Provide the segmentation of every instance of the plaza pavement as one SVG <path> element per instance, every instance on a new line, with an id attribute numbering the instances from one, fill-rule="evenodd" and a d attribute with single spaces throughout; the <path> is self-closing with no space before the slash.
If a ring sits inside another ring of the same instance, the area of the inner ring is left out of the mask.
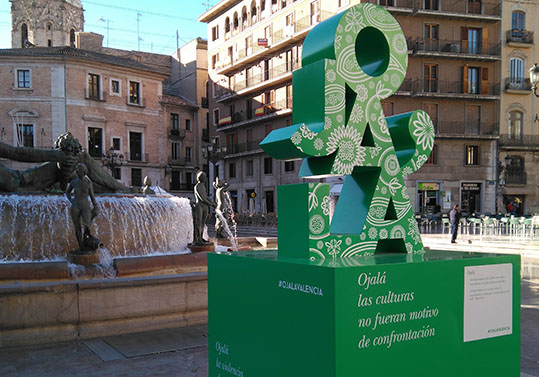
<path id="1" fill-rule="evenodd" d="M 204 377 L 208 375 L 207 325 L 187 328 L 181 328 L 63 343 L 0 349 L 0 377 L 84 377 L 88 376 L 105 377 L 143 377 L 147 376 L 188 377 Z M 423 234 L 423 242 L 427 248 L 467 251 L 517 253 L 521 254 L 524 262 L 529 263 L 531 275 L 534 275 L 539 264 L 539 239 L 526 239 L 518 237 L 491 235 L 475 235 L 459 234 L 458 244 L 449 243 L 449 234 Z M 521 377 L 539 377 L 539 277 L 525 276 L 522 280 L 521 332 Z M 266 236 L 272 236 L 275 230 L 265 230 L 257 233 Z M 239 234 L 245 236 L 246 230 L 240 230 Z"/>

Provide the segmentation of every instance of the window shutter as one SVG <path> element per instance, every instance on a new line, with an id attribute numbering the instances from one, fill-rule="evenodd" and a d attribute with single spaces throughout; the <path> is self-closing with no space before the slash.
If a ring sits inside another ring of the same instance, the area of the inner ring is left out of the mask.
<path id="1" fill-rule="evenodd" d="M 482 50 L 483 54 L 488 54 L 488 29 L 484 28 L 482 30 Z"/>
<path id="2" fill-rule="evenodd" d="M 463 88 L 463 93 L 468 93 L 469 88 L 468 87 L 468 67 L 469 66 L 465 65 L 463 67 Z"/>
<path id="3" fill-rule="evenodd" d="M 461 27 L 461 33 L 462 47 L 461 51 L 462 53 L 466 53 L 468 50 L 468 28 L 466 27 Z"/>
<path id="4" fill-rule="evenodd" d="M 488 72 L 488 68 L 486 67 L 482 67 L 481 70 L 481 94 L 489 94 L 489 87 Z"/>

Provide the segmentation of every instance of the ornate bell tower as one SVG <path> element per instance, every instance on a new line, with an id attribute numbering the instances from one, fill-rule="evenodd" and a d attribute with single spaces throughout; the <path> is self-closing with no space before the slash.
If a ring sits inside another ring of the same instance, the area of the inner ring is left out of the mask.
<path id="1" fill-rule="evenodd" d="M 41 47 L 64 46 L 75 46 L 75 33 L 83 31 L 84 25 L 84 18 L 82 5 L 80 0 L 10 0 L 11 4 L 12 26 L 12 48 L 22 48 L 36 46 Z"/>

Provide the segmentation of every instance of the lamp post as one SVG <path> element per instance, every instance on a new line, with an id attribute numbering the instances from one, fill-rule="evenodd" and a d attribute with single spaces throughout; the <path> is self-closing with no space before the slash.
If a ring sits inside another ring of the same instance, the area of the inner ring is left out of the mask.
<path id="1" fill-rule="evenodd" d="M 111 146 L 109 149 L 107 154 L 103 155 L 102 166 L 109 168 L 111 172 L 113 177 L 117 179 L 120 179 L 117 174 L 115 174 L 117 168 L 121 167 L 122 166 L 124 161 L 124 157 L 122 153 L 117 153 L 113 147 Z"/>
<path id="2" fill-rule="evenodd" d="M 204 144 L 202 149 L 203 153 L 203 157 L 213 166 L 213 170 L 207 172 L 208 176 L 208 182 L 213 182 L 215 179 L 215 169 L 217 162 L 223 159 L 227 151 L 227 147 L 223 145 L 223 146 L 219 145 L 217 137 L 212 137 L 210 143 Z M 213 185 L 210 184 L 210 191 L 214 192 L 213 191 Z"/>
<path id="3" fill-rule="evenodd" d="M 539 97 L 539 95 L 537 91 L 539 84 L 539 67 L 538 63 L 535 63 L 529 70 L 531 89 L 533 93 L 536 97 Z"/>

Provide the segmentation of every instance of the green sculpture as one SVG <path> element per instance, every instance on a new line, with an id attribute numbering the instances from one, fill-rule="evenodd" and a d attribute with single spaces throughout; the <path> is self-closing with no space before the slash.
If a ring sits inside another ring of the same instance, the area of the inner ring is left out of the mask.
<path id="1" fill-rule="evenodd" d="M 394 251 L 417 253 L 424 250 L 403 177 L 415 171 L 427 161 L 434 144 L 434 126 L 429 116 L 423 111 L 416 111 L 385 118 L 380 101 L 392 95 L 400 86 L 406 74 L 408 52 L 405 37 L 397 21 L 383 8 L 370 4 L 360 4 L 318 25 L 308 34 L 303 45 L 302 68 L 293 74 L 293 126 L 273 131 L 262 141 L 261 146 L 272 157 L 280 159 L 304 158 L 299 176 L 318 178 L 342 175 L 346 177 L 333 217 L 330 222 L 329 197 L 329 184 L 313 183 L 279 187 L 279 251 L 281 255 L 306 258 L 347 257 L 372 254 L 376 251 Z"/>

